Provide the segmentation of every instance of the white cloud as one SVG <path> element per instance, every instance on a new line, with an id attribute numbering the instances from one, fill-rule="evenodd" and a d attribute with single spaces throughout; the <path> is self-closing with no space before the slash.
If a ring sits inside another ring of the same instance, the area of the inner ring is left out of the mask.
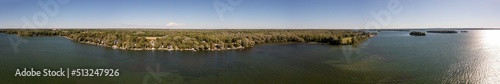
<path id="1" fill-rule="evenodd" d="M 166 26 L 171 27 L 183 26 L 186 25 L 182 23 L 170 22 L 166 24 Z"/>

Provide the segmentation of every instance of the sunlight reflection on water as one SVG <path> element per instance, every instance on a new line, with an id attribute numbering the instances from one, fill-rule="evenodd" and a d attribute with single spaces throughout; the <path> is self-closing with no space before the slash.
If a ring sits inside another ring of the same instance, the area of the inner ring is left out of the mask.
<path id="1" fill-rule="evenodd" d="M 448 70 L 449 77 L 455 78 L 446 82 L 457 83 L 463 83 L 486 84 L 495 84 L 500 82 L 500 59 L 498 51 L 500 51 L 500 39 L 497 37 L 500 36 L 500 31 L 490 30 L 486 31 L 480 31 L 470 33 L 472 34 L 477 34 L 474 38 L 467 38 L 473 42 L 468 46 L 470 52 L 463 53 L 461 54 L 465 54 L 461 61 L 451 66 Z"/>
<path id="2" fill-rule="evenodd" d="M 482 45 L 483 49 L 481 49 L 481 55 L 480 60 L 477 60 L 479 63 L 475 68 L 477 74 L 474 74 L 474 80 L 478 80 L 477 83 L 486 84 L 490 84 L 499 83 L 500 81 L 500 77 L 499 79 L 500 73 L 500 57 L 498 57 L 500 53 L 498 53 L 500 50 L 500 39 L 497 37 L 500 36 L 500 31 L 496 30 L 497 31 L 480 31 L 481 35 L 480 41 Z"/>

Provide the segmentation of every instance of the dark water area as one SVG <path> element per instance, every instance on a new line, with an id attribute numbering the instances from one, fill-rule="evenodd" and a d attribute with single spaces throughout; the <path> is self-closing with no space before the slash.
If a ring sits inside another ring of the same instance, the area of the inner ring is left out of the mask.
<path id="1" fill-rule="evenodd" d="M 346 83 L 496 83 L 500 82 L 500 38 L 500 31 L 492 30 L 479 30 L 466 33 L 447 34 L 429 33 L 425 36 L 410 36 L 408 32 L 379 32 L 379 35 L 372 38 L 359 45 L 330 45 L 299 43 L 259 44 L 252 48 L 238 50 L 216 51 L 143 51 L 116 50 L 110 48 L 78 43 L 61 37 L 22 37 L 0 33 L 0 79 L 0 83 L 128 83 L 169 83 L 186 83 L 190 84 L 209 83 L 222 83 L 226 84 L 245 83 L 249 84 L 264 83 L 299 83 L 303 84 Z M 69 68 L 74 69 L 119 69 L 120 75 L 116 77 L 23 77 L 15 76 L 16 70 L 24 68 L 47 69 Z M 26 42 L 17 41 L 20 39 Z"/>

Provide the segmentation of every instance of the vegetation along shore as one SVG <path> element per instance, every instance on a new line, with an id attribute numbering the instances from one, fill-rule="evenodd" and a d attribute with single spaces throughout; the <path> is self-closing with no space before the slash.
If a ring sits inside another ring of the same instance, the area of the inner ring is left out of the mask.
<path id="1" fill-rule="evenodd" d="M 457 31 L 451 30 L 437 30 L 439 31 L 434 30 L 432 31 L 426 31 L 429 33 L 459 33 Z"/>
<path id="2" fill-rule="evenodd" d="M 23 30 L 17 29 L 7 29 L 5 30 L 0 30 L 0 33 L 15 34 L 22 36 L 62 36 L 77 42 L 91 44 L 108 47 L 116 49 L 133 50 L 212 50 L 217 50 L 240 49 L 248 47 L 252 47 L 256 44 L 267 43 L 304 42 L 302 43 L 313 42 L 334 45 L 352 45 L 360 43 L 368 39 L 377 33 L 370 33 L 361 31 L 349 30 L 171 30 L 151 29 L 147 30 L 133 29 L 70 29 L 27 29 Z"/>
<path id="3" fill-rule="evenodd" d="M 425 36 L 427 34 L 423 32 L 413 31 L 409 33 L 411 34 L 409 35 L 416 36 Z"/>

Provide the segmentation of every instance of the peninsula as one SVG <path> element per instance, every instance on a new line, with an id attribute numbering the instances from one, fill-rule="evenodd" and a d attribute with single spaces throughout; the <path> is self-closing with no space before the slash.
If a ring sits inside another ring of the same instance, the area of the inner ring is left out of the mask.
<path id="1" fill-rule="evenodd" d="M 90 44 L 118 49 L 129 50 L 208 50 L 219 50 L 240 49 L 248 47 L 252 47 L 256 44 L 269 43 L 274 43 L 297 42 L 305 43 L 310 42 L 321 43 L 333 45 L 352 45 L 360 43 L 368 39 L 377 33 L 370 33 L 362 31 L 350 30 L 176 30 L 154 29 L 62 29 L 26 29 L 22 30 L 16 29 L 18 30 L 0 30 L 0 33 L 15 34 L 22 36 L 62 36 L 77 42 Z"/>
<path id="2" fill-rule="evenodd" d="M 426 31 L 429 33 L 459 33 L 457 31 L 451 30 L 434 30 L 430 31 Z"/>

